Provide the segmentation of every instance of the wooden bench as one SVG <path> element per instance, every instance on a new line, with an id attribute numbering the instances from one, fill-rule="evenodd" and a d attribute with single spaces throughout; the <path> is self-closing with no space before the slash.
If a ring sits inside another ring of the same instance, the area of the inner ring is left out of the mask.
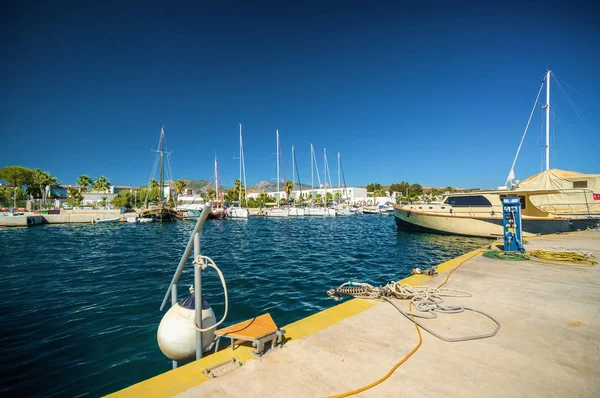
<path id="1" fill-rule="evenodd" d="M 226 337 L 231 339 L 232 350 L 235 350 L 236 340 L 251 342 L 255 349 L 252 353 L 257 356 L 261 356 L 264 354 L 263 349 L 266 343 L 271 343 L 271 348 L 273 348 L 282 341 L 282 336 L 285 330 L 280 330 L 275 323 L 269 313 L 244 321 L 215 331 L 215 338 L 216 340 L 215 353 L 219 348 L 220 337 Z"/>

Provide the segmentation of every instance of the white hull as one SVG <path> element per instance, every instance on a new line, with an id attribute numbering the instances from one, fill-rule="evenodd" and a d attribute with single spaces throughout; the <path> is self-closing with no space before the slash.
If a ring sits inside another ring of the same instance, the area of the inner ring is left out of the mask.
<path id="1" fill-rule="evenodd" d="M 290 215 L 288 209 L 270 209 L 265 212 L 266 217 L 279 218 L 286 218 Z"/>
<path id="2" fill-rule="evenodd" d="M 119 218 L 101 219 L 96 219 L 91 222 L 93 223 L 115 223 L 120 222 L 121 218 L 122 217 L 117 217 Z"/>
<path id="3" fill-rule="evenodd" d="M 234 207 L 232 208 L 228 208 L 226 212 L 227 217 L 230 218 L 243 219 L 247 219 L 249 215 L 249 213 L 247 209 L 239 207 Z"/>
<path id="4" fill-rule="evenodd" d="M 323 208 L 305 208 L 305 215 L 308 216 L 325 216 L 325 209 Z"/>
<path id="5" fill-rule="evenodd" d="M 290 217 L 303 216 L 305 216 L 305 210 L 304 208 L 300 208 L 292 207 L 288 209 L 288 213 Z"/>
<path id="6" fill-rule="evenodd" d="M 344 207 L 343 208 L 339 208 L 335 210 L 336 214 L 336 216 L 346 216 L 353 215 L 353 214 L 350 209 L 351 208 Z"/>
<path id="7" fill-rule="evenodd" d="M 325 209 L 325 216 L 336 216 L 336 210 L 332 208 L 329 208 Z"/>

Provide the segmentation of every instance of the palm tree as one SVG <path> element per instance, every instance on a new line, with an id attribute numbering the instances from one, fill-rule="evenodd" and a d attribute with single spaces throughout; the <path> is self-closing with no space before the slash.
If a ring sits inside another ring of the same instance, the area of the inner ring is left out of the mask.
<path id="1" fill-rule="evenodd" d="M 151 189 L 152 188 L 158 188 L 159 184 L 155 179 L 151 179 L 150 184 L 149 183 Z"/>
<path id="2" fill-rule="evenodd" d="M 327 192 L 325 196 L 326 204 L 327 204 L 333 200 L 333 196 L 331 192 Z"/>
<path id="3" fill-rule="evenodd" d="M 32 169 L 32 180 L 33 184 L 39 187 L 40 195 L 44 204 L 46 203 L 46 186 L 53 185 L 57 183 L 57 179 L 53 176 L 46 172 L 39 169 Z"/>
<path id="4" fill-rule="evenodd" d="M 259 194 L 258 201 L 259 202 L 261 207 L 265 206 L 265 204 L 267 201 L 269 197 L 269 196 L 267 193 L 263 192 Z"/>
<path id="5" fill-rule="evenodd" d="M 110 186 L 110 182 L 109 181 L 106 177 L 102 176 L 99 176 L 93 184 L 92 188 L 97 191 L 106 191 L 108 190 Z"/>
<path id="6" fill-rule="evenodd" d="M 289 198 L 294 186 L 293 182 L 289 180 L 288 179 L 285 183 L 284 187 L 286 196 L 286 201 L 289 201 Z"/>
<path id="7" fill-rule="evenodd" d="M 80 186 L 82 191 L 85 191 L 89 188 L 87 187 L 93 183 L 93 182 L 92 178 L 87 175 L 82 175 L 78 178 L 77 183 L 77 185 Z"/>
<path id="8" fill-rule="evenodd" d="M 185 181 L 180 179 L 175 181 L 175 189 L 177 194 L 179 195 L 183 193 L 187 185 Z"/>
<path id="9" fill-rule="evenodd" d="M 207 193 L 207 195 L 208 201 L 212 201 L 216 199 L 216 190 L 212 189 L 210 189 Z"/>

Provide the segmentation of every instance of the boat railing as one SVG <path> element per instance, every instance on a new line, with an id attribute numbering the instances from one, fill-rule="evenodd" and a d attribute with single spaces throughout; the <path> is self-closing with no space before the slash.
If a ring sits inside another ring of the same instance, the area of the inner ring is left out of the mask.
<path id="1" fill-rule="evenodd" d="M 211 210 L 211 206 L 208 202 L 204 207 L 196 223 L 186 247 L 171 281 L 168 287 L 160 308 L 161 312 L 165 309 L 170 295 L 171 299 L 171 306 L 175 305 L 178 301 L 177 285 L 180 277 L 193 249 L 195 258 L 201 255 L 200 233 Z M 202 299 L 201 276 L 201 272 L 198 267 L 194 267 L 194 272 L 195 318 L 197 327 L 202 329 Z M 202 333 L 196 330 L 196 359 L 201 359 L 203 352 Z M 177 361 L 173 361 L 173 368 L 177 368 Z"/>

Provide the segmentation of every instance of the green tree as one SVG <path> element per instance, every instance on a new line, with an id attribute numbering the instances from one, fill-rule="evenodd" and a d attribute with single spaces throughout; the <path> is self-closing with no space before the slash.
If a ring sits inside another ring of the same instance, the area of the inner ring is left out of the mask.
<path id="1" fill-rule="evenodd" d="M 183 194 L 185 189 L 187 186 L 186 182 L 184 180 L 180 179 L 179 179 L 175 181 L 175 188 L 176 192 L 178 195 Z"/>
<path id="2" fill-rule="evenodd" d="M 216 198 L 216 190 L 214 189 L 209 189 L 207 193 L 207 197 L 208 201 L 214 201 Z"/>
<path id="3" fill-rule="evenodd" d="M 334 199 L 338 202 L 340 202 L 341 198 L 341 194 L 339 191 L 334 194 Z"/>
<path id="4" fill-rule="evenodd" d="M 448 186 L 445 188 L 445 192 L 450 193 L 454 192 L 454 188 L 450 186 Z"/>
<path id="5" fill-rule="evenodd" d="M 154 179 L 151 179 L 151 180 L 149 185 L 151 189 L 153 188 L 157 188 L 159 187 L 159 183 Z"/>
<path id="6" fill-rule="evenodd" d="M 46 204 L 46 187 L 57 184 L 57 179 L 53 176 L 46 172 L 36 168 L 32 170 L 32 185 L 39 189 L 40 195 L 44 204 Z"/>
<path id="7" fill-rule="evenodd" d="M 105 177 L 101 176 L 96 179 L 93 184 L 92 189 L 98 191 L 106 191 L 110 188 L 110 184 L 109 180 Z"/>
<path id="8" fill-rule="evenodd" d="M 367 192 L 374 192 L 378 190 L 381 190 L 382 188 L 381 184 L 377 183 L 371 183 L 366 186 Z"/>
<path id="9" fill-rule="evenodd" d="M 129 209 L 134 207 L 134 204 L 135 198 L 133 193 L 127 190 L 124 190 L 119 192 L 117 196 L 112 199 L 110 203 L 115 207 L 120 208 L 124 206 Z"/>
<path id="10" fill-rule="evenodd" d="M 327 192 L 325 196 L 325 203 L 328 204 L 328 203 L 332 202 L 333 198 L 333 196 L 331 192 Z"/>
<path id="11" fill-rule="evenodd" d="M 257 200 L 261 207 L 264 207 L 269 198 L 269 196 L 267 193 L 263 192 L 261 193 L 260 193 L 258 198 Z"/>
<path id="12" fill-rule="evenodd" d="M 240 197 L 241 185 L 241 181 L 237 178 L 234 182 L 234 186 L 230 189 L 229 190 L 226 195 L 226 200 L 231 202 L 235 201 L 239 201 Z"/>
<path id="13" fill-rule="evenodd" d="M 68 197 L 66 201 L 67 204 L 73 207 L 79 206 L 82 204 L 83 198 L 82 194 L 79 189 L 78 189 L 74 187 L 69 187 L 68 190 Z"/>
<path id="14" fill-rule="evenodd" d="M 391 184 L 389 188 L 390 193 L 397 192 L 401 193 L 402 195 L 406 195 L 407 189 L 411 188 L 408 182 L 402 181 L 403 182 Z"/>
<path id="15" fill-rule="evenodd" d="M 415 183 L 411 185 L 409 189 L 410 194 L 412 194 L 418 196 L 422 195 L 423 193 L 423 189 L 421 185 L 416 183 Z"/>
<path id="16" fill-rule="evenodd" d="M 77 181 L 77 185 L 80 186 L 82 191 L 87 191 L 89 186 L 93 184 L 93 182 L 92 178 L 85 174 L 80 176 L 79 177 Z"/>
<path id="17" fill-rule="evenodd" d="M 386 195 L 386 191 L 382 188 L 378 188 L 380 189 L 376 189 L 373 193 L 374 197 L 385 197 Z"/>
<path id="18" fill-rule="evenodd" d="M 287 180 L 286 182 L 285 180 L 284 188 L 286 196 L 286 201 L 289 201 L 289 198 L 294 186 L 293 182 L 289 180 Z"/>
<path id="19" fill-rule="evenodd" d="M 6 181 L 12 188 L 18 187 L 22 187 L 24 185 L 30 185 L 32 181 L 32 171 L 27 168 L 19 166 L 7 166 L 0 169 L 0 180 Z"/>

